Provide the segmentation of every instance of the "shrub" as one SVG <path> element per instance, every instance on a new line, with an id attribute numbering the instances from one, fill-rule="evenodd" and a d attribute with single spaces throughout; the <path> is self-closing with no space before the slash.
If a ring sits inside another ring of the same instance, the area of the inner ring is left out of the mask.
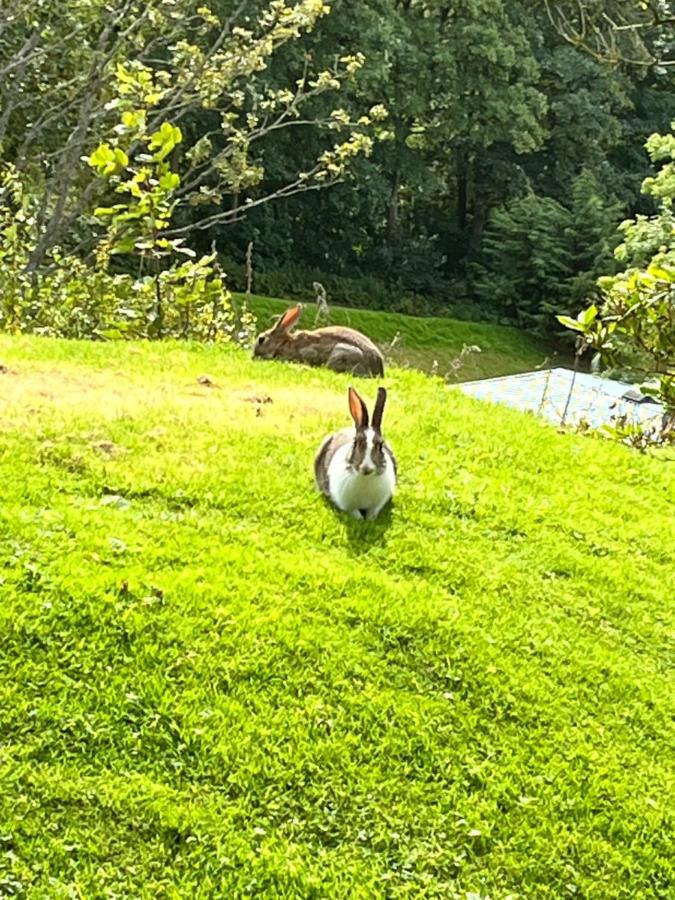
<path id="1" fill-rule="evenodd" d="M 254 292 L 260 295 L 311 302 L 317 297 L 312 284 L 319 281 L 326 290 L 329 302 L 341 306 L 424 316 L 451 316 L 469 321 L 495 321 L 498 316 L 496 310 L 467 297 L 465 285 L 461 282 L 450 282 L 427 295 L 404 290 L 399 283 L 392 283 L 373 276 L 348 277 L 297 265 L 288 265 L 274 270 L 255 269 L 253 281 Z M 228 285 L 234 291 L 245 292 L 247 282 L 245 265 L 227 256 L 222 264 L 225 271 Z"/>
<path id="2" fill-rule="evenodd" d="M 161 273 L 158 279 L 150 276 L 138 279 L 128 274 L 111 274 L 88 266 L 78 258 L 63 258 L 53 274 L 17 278 L 16 274 L 0 266 L 0 330 L 73 338 L 112 339 L 152 338 L 169 336 L 219 342 L 224 341 L 249 342 L 255 330 L 255 319 L 244 304 L 234 301 L 209 257 Z"/>
<path id="3" fill-rule="evenodd" d="M 628 265 L 625 271 L 599 278 L 600 300 L 574 318 L 562 314 L 559 318 L 562 324 L 578 333 L 585 344 L 597 348 L 610 366 L 632 370 L 634 380 L 644 380 L 643 390 L 654 395 L 664 404 L 665 412 L 660 428 L 649 435 L 629 435 L 617 429 L 617 436 L 642 446 L 675 442 L 675 220 L 673 214 L 675 195 L 675 134 L 665 135 L 653 134 L 647 142 L 647 150 L 653 162 L 663 162 L 660 171 L 643 182 L 643 192 L 659 202 L 658 214 L 651 216 L 642 215 L 622 223 L 619 229 L 625 239 L 615 250 L 616 260 Z"/>

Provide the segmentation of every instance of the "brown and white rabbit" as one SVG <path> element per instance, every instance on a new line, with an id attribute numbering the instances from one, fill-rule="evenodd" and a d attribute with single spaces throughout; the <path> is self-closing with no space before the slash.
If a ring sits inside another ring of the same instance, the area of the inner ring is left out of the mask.
<path id="1" fill-rule="evenodd" d="M 383 439 L 381 431 L 381 422 L 387 395 L 383 387 L 379 387 L 370 427 L 367 407 L 357 391 L 350 387 L 348 393 L 349 407 L 355 426 L 328 436 L 323 441 L 315 458 L 314 471 L 317 488 L 341 510 L 348 512 L 358 519 L 375 519 L 392 497 L 395 489 L 397 476 L 397 464 L 391 448 Z"/>
<path id="2" fill-rule="evenodd" d="M 290 331 L 301 315 L 302 307 L 298 305 L 288 309 L 274 326 L 257 337 L 253 350 L 253 358 L 289 360 L 315 366 L 325 366 L 337 372 L 348 372 L 360 376 L 384 376 L 384 360 L 379 350 L 367 336 L 351 328 L 340 326 L 329 326 L 310 331 Z"/>

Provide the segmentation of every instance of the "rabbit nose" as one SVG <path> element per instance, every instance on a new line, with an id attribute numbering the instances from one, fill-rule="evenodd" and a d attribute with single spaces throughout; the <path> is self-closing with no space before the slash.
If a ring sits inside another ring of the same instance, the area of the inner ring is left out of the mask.
<path id="1" fill-rule="evenodd" d="M 367 475 L 368 475 L 372 474 L 375 470 L 373 466 L 367 465 L 362 465 L 361 470 L 362 474 Z"/>

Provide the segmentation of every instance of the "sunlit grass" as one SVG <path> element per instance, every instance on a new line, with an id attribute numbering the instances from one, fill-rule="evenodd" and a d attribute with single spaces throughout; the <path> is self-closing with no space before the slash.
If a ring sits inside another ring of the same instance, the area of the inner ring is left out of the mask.
<path id="1" fill-rule="evenodd" d="M 385 429 L 401 463 L 401 484 L 392 512 L 371 525 L 336 514 L 313 489 L 310 463 L 323 434 L 348 422 L 345 377 L 321 370 L 254 361 L 241 351 L 174 344 L 94 344 L 0 337 L 0 510 L 0 894 L 40 898 L 157 897 L 399 897 L 666 898 L 672 893 L 673 475 L 668 466 L 606 442 L 561 434 L 526 415 L 478 403 L 417 372 L 391 369 Z M 370 399 L 377 383 L 363 380 L 359 389 Z"/>
<path id="2" fill-rule="evenodd" d="M 540 340 L 514 327 L 461 321 L 447 317 L 413 317 L 399 314 L 350 309 L 331 306 L 328 319 L 318 319 L 316 306 L 306 304 L 300 326 L 306 328 L 329 324 L 344 324 L 361 330 L 379 345 L 390 364 L 402 367 L 413 367 L 436 374 L 450 382 L 462 381 L 528 371 L 539 367 L 563 364 L 568 358 Z M 291 302 L 255 296 L 247 298 L 239 295 L 257 315 L 261 329 L 268 326 Z"/>

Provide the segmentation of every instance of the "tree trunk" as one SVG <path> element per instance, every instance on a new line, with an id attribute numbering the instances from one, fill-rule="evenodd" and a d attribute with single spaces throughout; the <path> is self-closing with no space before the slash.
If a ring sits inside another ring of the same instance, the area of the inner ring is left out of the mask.
<path id="1" fill-rule="evenodd" d="M 457 228 L 463 235 L 466 230 L 468 213 L 468 160 L 466 151 L 462 149 L 458 153 L 456 167 L 457 199 Z"/>
<path id="2" fill-rule="evenodd" d="M 468 248 L 470 254 L 478 248 L 487 222 L 489 211 L 489 203 L 486 197 L 475 198 L 474 204 L 470 235 L 469 234 Z"/>
<path id="3" fill-rule="evenodd" d="M 392 244 L 396 238 L 398 230 L 399 214 L 400 189 L 401 185 L 401 169 L 400 162 L 397 158 L 393 174 L 392 184 L 387 213 L 387 239 L 388 243 Z"/>

